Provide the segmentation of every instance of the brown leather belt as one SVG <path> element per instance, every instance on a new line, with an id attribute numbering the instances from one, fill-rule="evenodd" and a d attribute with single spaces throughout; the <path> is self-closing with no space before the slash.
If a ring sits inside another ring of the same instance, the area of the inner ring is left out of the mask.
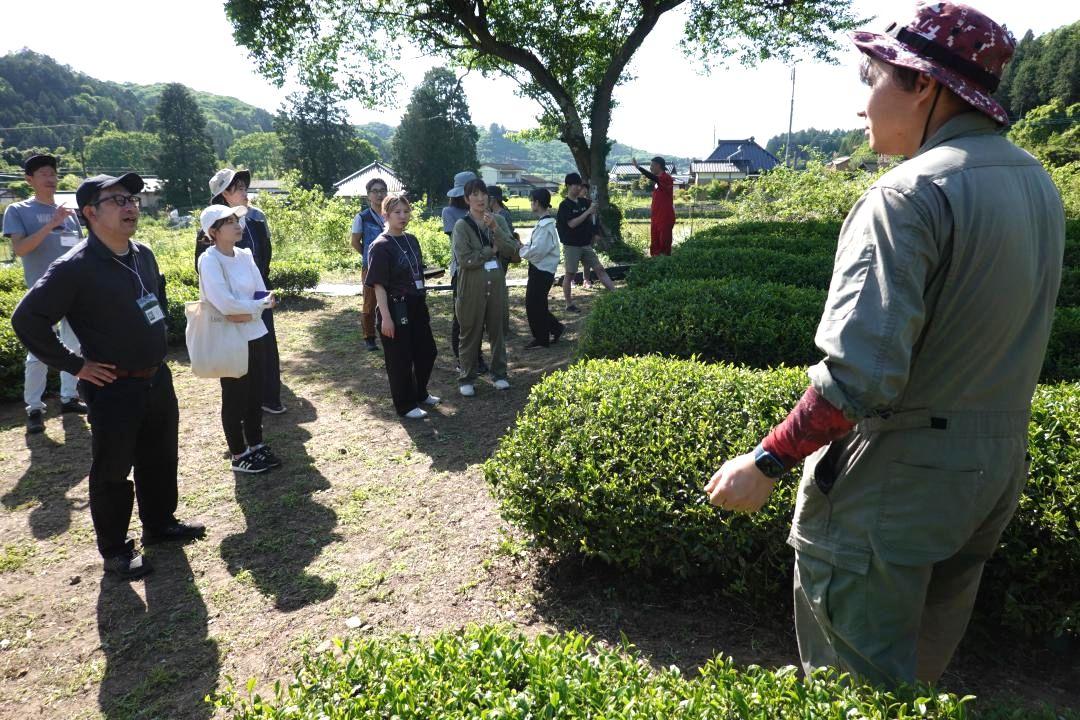
<path id="1" fill-rule="evenodd" d="M 117 368 L 112 371 L 117 379 L 128 378 L 148 379 L 154 377 L 161 365 L 156 365 L 149 368 L 132 370 Z"/>

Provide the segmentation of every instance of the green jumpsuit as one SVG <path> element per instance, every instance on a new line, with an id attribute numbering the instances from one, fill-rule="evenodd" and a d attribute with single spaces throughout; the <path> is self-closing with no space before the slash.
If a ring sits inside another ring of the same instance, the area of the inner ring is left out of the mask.
<path id="1" fill-rule="evenodd" d="M 1064 242 L 1064 217 L 1059 193 L 1037 160 L 1008 141 L 990 118 L 973 111 L 948 120 L 913 157 L 886 174 L 855 204 L 841 231 L 831 285 L 815 341 L 826 357 L 808 371 L 814 389 L 857 424 L 851 434 L 821 449 L 806 461 L 789 542 L 796 550 L 796 627 L 804 669 L 830 665 L 879 683 L 934 681 L 941 675 L 966 629 L 983 569 L 1015 509 L 1026 478 L 1026 437 L 1032 397 L 1045 355 L 1061 273 Z"/>
<path id="2" fill-rule="evenodd" d="M 505 276 L 498 262 L 498 255 L 509 261 L 519 260 L 517 243 L 512 236 L 504 218 L 495 215 L 497 228 L 493 233 L 478 223 L 484 237 L 477 235 L 466 219 L 458 220 L 454 226 L 451 238 L 452 252 L 458 264 L 458 292 L 455 307 L 461 331 L 459 384 L 473 384 L 477 376 L 477 358 L 485 327 L 488 333 L 492 356 L 490 366 L 493 377 L 497 380 L 507 378 L 507 367 L 504 329 L 508 312 Z"/>

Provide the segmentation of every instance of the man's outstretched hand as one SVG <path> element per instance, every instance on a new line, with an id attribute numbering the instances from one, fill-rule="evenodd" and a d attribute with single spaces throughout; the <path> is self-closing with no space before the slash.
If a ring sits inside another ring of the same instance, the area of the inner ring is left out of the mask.
<path id="1" fill-rule="evenodd" d="M 764 474 L 756 467 L 753 453 L 747 453 L 725 462 L 706 485 L 705 490 L 711 504 L 724 509 L 745 512 L 756 512 L 767 502 L 774 486 L 775 481 Z"/>

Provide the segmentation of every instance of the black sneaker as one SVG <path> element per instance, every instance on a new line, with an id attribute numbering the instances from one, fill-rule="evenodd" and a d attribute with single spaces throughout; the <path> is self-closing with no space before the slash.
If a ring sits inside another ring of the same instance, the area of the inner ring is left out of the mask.
<path id="1" fill-rule="evenodd" d="M 278 468 L 282 466 L 282 460 L 271 451 L 268 445 L 264 445 L 251 453 L 257 456 L 266 464 L 268 468 Z"/>
<path id="2" fill-rule="evenodd" d="M 565 330 L 565 326 L 560 324 L 556 328 L 552 333 L 552 343 L 557 343 L 563 334 Z"/>
<path id="3" fill-rule="evenodd" d="M 78 398 L 74 398 L 62 402 L 61 407 L 61 413 L 69 413 L 86 414 L 88 410 L 87 406 Z"/>
<path id="4" fill-rule="evenodd" d="M 200 523 L 188 523 L 173 521 L 172 523 L 156 529 L 144 529 L 142 536 L 142 545 L 147 546 L 168 542 L 187 542 L 205 537 L 206 533 L 205 526 Z"/>
<path id="5" fill-rule="evenodd" d="M 378 351 L 378 346 L 374 338 L 365 338 L 365 346 L 367 351 Z"/>
<path id="6" fill-rule="evenodd" d="M 105 573 L 125 580 L 130 580 L 142 577 L 152 572 L 153 568 L 147 559 L 135 551 L 133 541 L 128 539 L 124 552 L 104 559 L 103 565 Z"/>
<path id="7" fill-rule="evenodd" d="M 263 458 L 258 455 L 256 451 L 252 451 L 239 458 L 232 460 L 232 469 L 234 472 L 253 473 L 263 473 L 269 471 L 269 466 Z"/>
<path id="8" fill-rule="evenodd" d="M 45 428 L 43 413 L 41 410 L 33 410 L 28 413 L 27 417 L 26 430 L 28 434 L 35 434 L 43 432 Z"/>

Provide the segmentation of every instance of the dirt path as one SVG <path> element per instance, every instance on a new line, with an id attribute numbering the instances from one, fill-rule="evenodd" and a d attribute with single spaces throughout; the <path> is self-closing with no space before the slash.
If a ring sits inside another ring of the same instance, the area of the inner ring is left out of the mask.
<path id="1" fill-rule="evenodd" d="M 155 574 L 131 584 L 102 580 L 87 504 L 88 429 L 80 418 L 49 416 L 45 435 L 24 436 L 21 406 L 0 406 L 0 583 L 0 716 L 7 718 L 208 718 L 212 712 L 201 700 L 231 677 L 241 683 L 253 676 L 262 689 L 290 676 L 291 664 L 303 647 L 317 647 L 336 637 L 412 632 L 427 634 L 472 623 L 508 622 L 530 633 L 576 628 L 616 644 L 623 633 L 654 662 L 691 668 L 722 649 L 743 663 L 786 664 L 797 658 L 787 616 L 729 606 L 714 589 L 646 586 L 570 562 L 551 564 L 528 554 L 498 517 L 479 468 L 508 428 L 538 377 L 568 363 L 582 319 L 570 317 L 567 340 L 548 350 L 528 351 L 522 290 L 514 290 L 510 353 L 512 389 L 499 394 L 485 381 L 471 400 L 458 397 L 448 338 L 449 296 L 437 295 L 430 300 L 440 352 L 431 390 L 446 400 L 426 422 L 402 424 L 390 406 L 381 353 L 365 353 L 358 328 L 357 298 L 303 299 L 280 311 L 277 320 L 289 412 L 265 418 L 267 438 L 287 465 L 265 477 L 233 477 L 224 458 L 217 383 L 191 377 L 180 354 L 171 357 L 181 412 L 181 517 L 201 519 L 210 529 L 207 540 L 182 548 L 150 548 Z M 1040 658 L 1019 678 L 1007 659 L 996 661 L 984 642 L 964 654 L 949 684 L 968 691 L 1013 690 L 1068 706 L 1080 699 L 1080 687 L 1065 692 L 1069 669 L 1043 672 Z M 578 291 L 585 313 L 591 303 L 590 291 Z"/>

